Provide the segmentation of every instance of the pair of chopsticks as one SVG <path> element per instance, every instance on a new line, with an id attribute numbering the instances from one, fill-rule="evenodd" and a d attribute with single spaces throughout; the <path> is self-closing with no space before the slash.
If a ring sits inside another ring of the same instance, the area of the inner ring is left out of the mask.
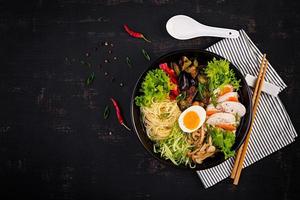
<path id="1" fill-rule="evenodd" d="M 264 54 L 261 63 L 259 72 L 258 77 L 256 81 L 256 85 L 253 94 L 252 102 L 253 106 L 251 124 L 244 143 L 239 149 L 237 154 L 235 160 L 234 166 L 230 177 L 234 180 L 233 184 L 238 186 L 238 184 L 242 169 L 245 158 L 250 137 L 253 124 L 255 117 L 258 104 L 262 88 L 264 83 L 264 79 L 266 72 L 268 64 L 268 62 L 266 58 L 266 54 Z"/>

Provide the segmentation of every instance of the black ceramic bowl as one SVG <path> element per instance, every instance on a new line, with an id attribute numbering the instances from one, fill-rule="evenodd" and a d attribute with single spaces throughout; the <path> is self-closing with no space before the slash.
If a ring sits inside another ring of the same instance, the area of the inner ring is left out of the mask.
<path id="1" fill-rule="evenodd" d="M 131 102 L 131 116 L 134 129 L 140 141 L 149 153 L 163 163 L 175 166 L 171 161 L 161 158 L 159 154 L 154 153 L 153 148 L 153 143 L 148 137 L 146 133 L 145 128 L 142 121 L 139 107 L 135 105 L 135 97 L 140 95 L 139 90 L 142 82 L 148 71 L 159 67 L 159 64 L 165 62 L 169 63 L 172 61 L 177 61 L 183 56 L 192 57 L 197 58 L 198 62 L 205 65 L 214 58 L 220 59 L 224 59 L 224 58 L 216 54 L 207 51 L 199 50 L 179 50 L 167 54 L 159 58 L 151 64 L 151 65 L 140 77 L 137 82 L 133 91 Z M 246 108 L 246 112 L 245 116 L 241 120 L 241 122 L 236 132 L 236 140 L 234 145 L 232 148 L 233 150 L 237 150 L 244 140 L 249 128 L 252 114 L 251 112 L 252 108 L 251 97 L 250 89 L 240 71 L 234 66 L 231 63 L 230 66 L 234 71 L 238 79 L 241 79 L 241 87 L 238 92 L 240 101 Z M 195 170 L 201 170 L 209 168 L 217 165 L 225 161 L 224 156 L 221 152 L 216 153 L 214 157 L 207 158 L 202 164 L 197 164 Z M 177 167 L 184 168 L 190 168 L 187 166 L 182 165 Z"/>

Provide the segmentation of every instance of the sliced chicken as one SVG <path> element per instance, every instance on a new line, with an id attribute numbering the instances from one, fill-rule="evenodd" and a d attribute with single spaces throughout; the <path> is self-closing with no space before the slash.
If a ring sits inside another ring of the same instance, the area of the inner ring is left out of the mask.
<path id="1" fill-rule="evenodd" d="M 229 92 L 225 94 L 219 97 L 218 96 L 217 102 L 220 103 L 226 101 L 231 101 L 238 102 L 238 96 L 237 92 Z"/>
<path id="2" fill-rule="evenodd" d="M 221 123 L 235 123 L 236 118 L 235 117 L 233 114 L 227 113 L 216 113 L 212 115 L 207 119 L 206 123 L 211 125 L 215 125 Z"/>
<path id="3" fill-rule="evenodd" d="M 213 104 L 209 104 L 206 109 L 206 115 L 209 116 L 210 116 L 216 113 L 221 112 L 221 110 L 217 109 Z"/>
<path id="4" fill-rule="evenodd" d="M 235 131 L 236 129 L 236 119 L 234 115 L 230 113 L 215 113 L 208 118 L 206 122 L 208 124 L 213 125 L 220 128 L 231 131 Z"/>
<path id="5" fill-rule="evenodd" d="M 234 89 L 232 85 L 228 84 L 226 85 L 225 85 L 221 88 L 219 88 L 215 89 L 213 93 L 217 95 L 217 96 L 221 96 L 227 93 L 235 91 L 234 90 Z"/>
<path id="6" fill-rule="evenodd" d="M 239 102 L 229 101 L 225 101 L 223 102 L 219 104 L 218 104 L 216 109 L 218 110 L 222 110 L 223 112 L 230 113 L 235 115 L 236 114 L 240 116 L 241 117 L 243 117 L 245 115 L 246 111 L 246 109 L 244 105 Z"/>
<path id="7" fill-rule="evenodd" d="M 245 115 L 246 111 L 246 109 L 244 105 L 239 102 L 229 101 L 225 101 L 220 103 L 215 107 L 213 104 L 209 104 L 206 109 L 206 112 L 207 116 L 210 116 L 216 113 L 222 112 L 229 113 L 236 115 L 236 114 L 241 117 L 242 117 Z"/>

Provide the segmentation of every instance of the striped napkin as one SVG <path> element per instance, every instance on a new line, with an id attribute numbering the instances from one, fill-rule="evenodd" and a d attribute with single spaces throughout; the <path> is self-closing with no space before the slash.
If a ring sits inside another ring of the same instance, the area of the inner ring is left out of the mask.
<path id="1" fill-rule="evenodd" d="M 279 98 L 263 93 L 262 92 L 260 99 L 249 143 L 245 160 L 243 167 L 246 167 L 295 141 L 297 134 L 288 114 Z M 206 49 L 220 55 L 227 59 L 237 67 L 241 71 L 243 75 L 249 74 L 255 76 L 258 74 L 261 60 L 263 55 L 247 35 L 244 30 L 240 30 L 240 36 L 235 39 L 224 39 Z M 234 163 L 234 158 L 231 158 L 221 164 L 211 168 L 197 172 L 205 188 L 207 188 L 230 176 Z M 265 78 L 265 80 L 279 87 L 282 92 L 287 86 L 276 72 L 273 67 L 269 64 Z"/>

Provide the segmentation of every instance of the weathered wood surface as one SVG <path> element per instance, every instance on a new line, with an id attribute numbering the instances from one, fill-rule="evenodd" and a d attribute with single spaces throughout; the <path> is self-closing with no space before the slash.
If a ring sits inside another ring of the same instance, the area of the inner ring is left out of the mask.
<path id="1" fill-rule="evenodd" d="M 250 0 L 244 1 L 214 0 L 198 1 L 152 0 L 148 1 L 106 0 L 97 0 L 17 1 L 0 1 L 0 4 L 0 138 L 0 199 L 27 198 L 31 199 L 200 199 L 297 199 L 300 193 L 298 188 L 300 147 L 298 141 L 243 171 L 239 187 L 235 187 L 226 180 L 209 189 L 204 189 L 196 174 L 190 171 L 185 171 L 162 165 L 145 151 L 135 135 L 118 125 L 113 109 L 108 120 L 103 119 L 104 106 L 110 105 L 109 97 L 113 96 L 118 99 L 128 123 L 131 92 L 138 76 L 149 64 L 142 55 L 141 48 L 147 50 L 153 60 L 168 51 L 185 48 L 205 48 L 217 41 L 217 38 L 200 38 L 187 41 L 176 41 L 166 34 L 164 26 L 167 19 L 176 14 L 187 14 L 206 24 L 245 30 L 262 51 L 267 53 L 270 61 L 289 86 L 280 96 L 297 130 L 300 129 L 299 101 L 300 97 L 300 53 L 298 49 L 300 45 L 300 1 L 268 1 Z M 145 33 L 153 42 L 149 43 L 128 37 L 121 27 L 126 22 L 132 27 Z M 90 88 L 84 85 L 85 80 L 91 72 L 95 72 L 96 78 Z M 126 56 L 130 56 L 133 67 L 129 69 L 125 60 Z M 100 45 L 105 41 L 113 43 L 113 47 Z M 92 63 L 90 67 L 80 61 Z M 109 63 L 105 63 L 104 59 L 109 59 Z M 89 58 L 84 55 L 90 53 Z"/>

